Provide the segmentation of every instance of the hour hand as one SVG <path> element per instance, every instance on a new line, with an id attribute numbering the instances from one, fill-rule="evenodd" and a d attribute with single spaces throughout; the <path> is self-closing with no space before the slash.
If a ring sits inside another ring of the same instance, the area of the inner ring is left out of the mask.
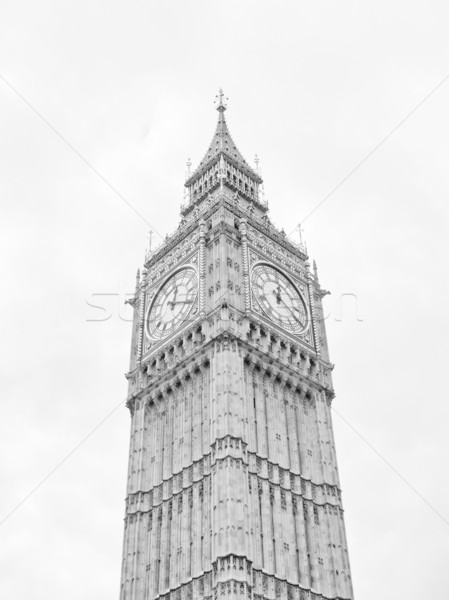
<path id="1" fill-rule="evenodd" d="M 174 305 L 179 304 L 189 304 L 193 303 L 193 300 L 189 299 L 185 300 L 173 300 L 168 303 L 172 309 Z"/>

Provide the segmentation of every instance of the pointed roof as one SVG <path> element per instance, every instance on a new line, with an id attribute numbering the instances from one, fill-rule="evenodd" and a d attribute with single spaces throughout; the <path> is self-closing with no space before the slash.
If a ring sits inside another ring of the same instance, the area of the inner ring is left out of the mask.
<path id="1" fill-rule="evenodd" d="M 217 110 L 219 113 L 218 121 L 214 135 L 207 151 L 204 157 L 195 171 L 186 182 L 187 187 L 204 172 L 221 154 L 225 155 L 234 165 L 259 183 L 263 182 L 258 173 L 250 167 L 238 149 L 231 136 L 224 115 L 226 108 L 222 89 L 220 89 L 218 97 Z"/>

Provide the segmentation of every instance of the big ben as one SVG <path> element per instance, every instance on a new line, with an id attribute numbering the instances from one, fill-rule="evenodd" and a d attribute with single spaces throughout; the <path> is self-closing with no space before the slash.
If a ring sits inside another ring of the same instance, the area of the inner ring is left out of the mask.
<path id="1" fill-rule="evenodd" d="M 178 230 L 146 257 L 144 268 L 138 276 L 132 305 L 134 312 L 128 402 L 131 415 L 131 431 L 120 600 L 277 599 L 300 600 L 353 599 L 352 586 L 330 407 L 334 397 L 322 305 L 323 291 L 303 245 L 295 244 L 269 221 L 267 206 L 260 192 L 261 176 L 243 157 L 231 137 L 225 117 L 226 106 L 221 92 L 217 103 L 218 123 L 211 143 L 199 166 L 186 178 L 187 202 L 182 207 Z"/>

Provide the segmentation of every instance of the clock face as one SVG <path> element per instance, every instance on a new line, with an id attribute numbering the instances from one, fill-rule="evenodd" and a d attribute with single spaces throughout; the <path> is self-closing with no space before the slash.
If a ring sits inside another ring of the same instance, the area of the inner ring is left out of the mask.
<path id="1" fill-rule="evenodd" d="M 252 271 L 252 289 L 254 297 L 263 314 L 287 331 L 297 334 L 303 331 L 307 325 L 307 311 L 303 298 L 293 283 L 279 271 L 273 267 L 265 264 L 259 264 L 254 267 Z"/>
<path id="2" fill-rule="evenodd" d="M 147 323 L 146 321 L 147 335 L 154 340 L 159 340 L 169 335 L 181 325 L 195 306 L 198 294 L 198 279 L 196 270 L 190 267 L 186 267 L 178 271 L 162 285 L 155 295 L 150 305 L 147 315 Z"/>

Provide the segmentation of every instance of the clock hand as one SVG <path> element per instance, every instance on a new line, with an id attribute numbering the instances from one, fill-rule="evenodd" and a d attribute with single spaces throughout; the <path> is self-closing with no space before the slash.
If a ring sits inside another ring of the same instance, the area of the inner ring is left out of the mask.
<path id="1" fill-rule="evenodd" d="M 301 324 L 303 326 L 306 324 L 307 320 L 306 312 L 302 309 L 295 306 L 292 307 L 299 313 L 300 317 L 301 320 L 297 319 Z"/>
<path id="2" fill-rule="evenodd" d="M 173 300 L 168 300 L 167 305 L 171 308 L 173 308 L 173 306 L 176 302 L 177 292 L 178 294 L 178 289 L 176 286 L 174 292 L 173 296 Z"/>
<path id="3" fill-rule="evenodd" d="M 170 305 L 172 309 L 174 305 L 177 304 L 189 304 L 193 303 L 193 300 L 179 300 L 177 301 L 173 301 L 169 302 L 169 306 Z"/>
<path id="4" fill-rule="evenodd" d="M 277 290 L 273 290 L 273 294 L 276 296 L 276 300 L 278 304 L 282 301 L 280 290 L 280 286 L 277 286 Z"/>
<path id="5" fill-rule="evenodd" d="M 301 322 L 294 313 L 291 307 L 287 305 L 280 295 L 280 292 L 278 297 L 279 297 L 280 302 L 281 302 L 285 305 L 292 315 L 295 320 L 301 325 L 303 325 Z M 297 310 L 299 310 L 298 308 Z"/>
<path id="6" fill-rule="evenodd" d="M 278 304 L 283 303 L 292 314 L 295 319 L 297 319 L 296 318 L 291 309 L 285 302 L 282 297 L 280 291 L 280 286 L 278 286 L 277 291 L 273 290 L 273 294 L 275 295 L 276 299 L 276 300 Z"/>
<path id="7" fill-rule="evenodd" d="M 296 306 L 293 305 L 293 309 L 297 311 L 298 312 L 302 313 L 304 311 L 302 310 Z"/>
<path id="8" fill-rule="evenodd" d="M 170 309 L 173 313 L 173 305 L 176 301 L 176 297 L 178 292 L 178 288 L 176 287 L 175 287 L 172 298 L 174 299 L 172 300 L 169 299 L 171 295 L 171 293 L 167 298 L 166 305 L 168 309 Z"/>

